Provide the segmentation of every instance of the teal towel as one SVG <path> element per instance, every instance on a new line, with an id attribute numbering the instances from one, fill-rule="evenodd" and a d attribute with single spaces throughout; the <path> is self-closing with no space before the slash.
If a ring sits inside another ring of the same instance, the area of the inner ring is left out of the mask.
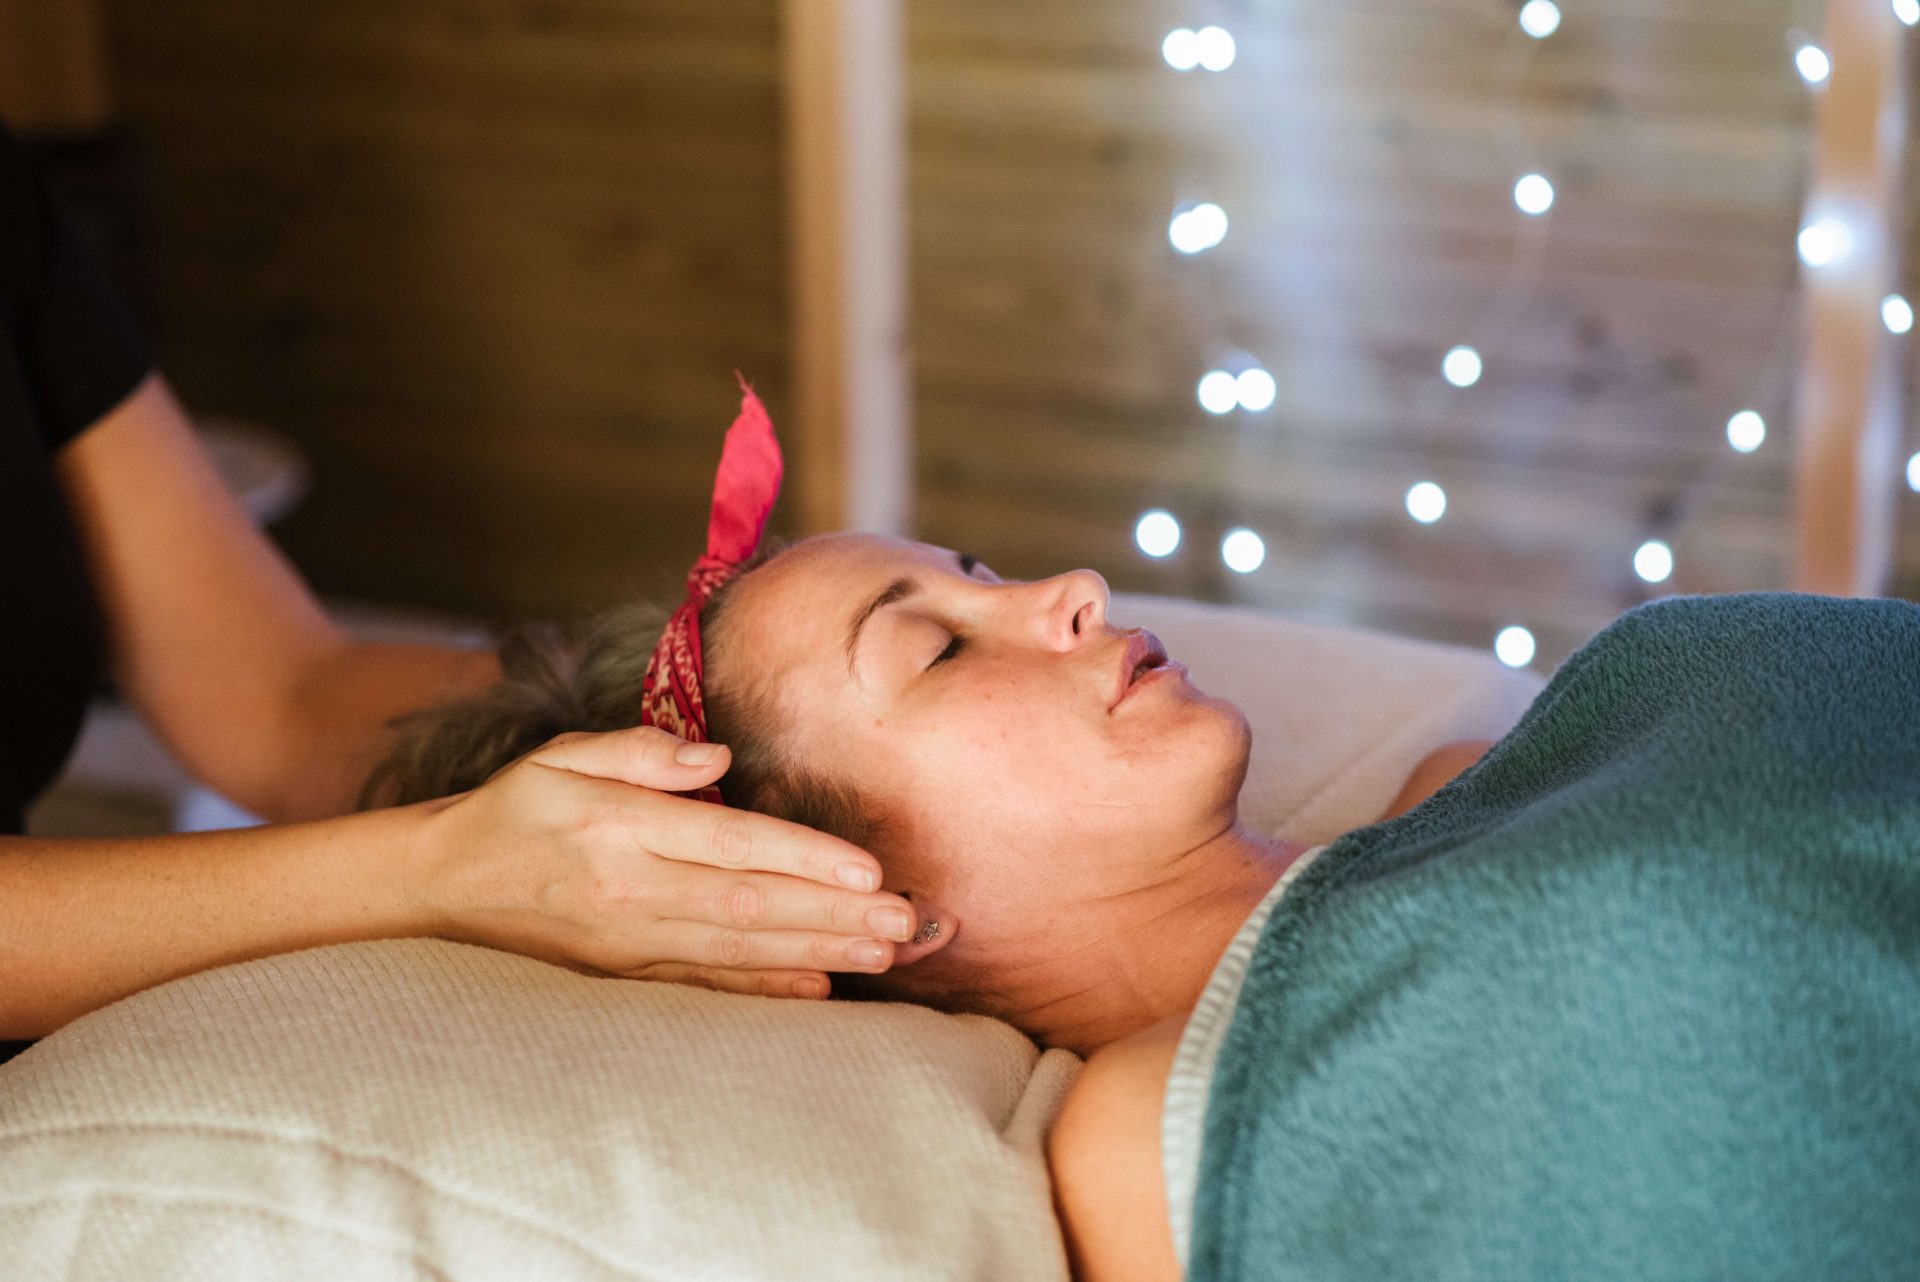
<path id="1" fill-rule="evenodd" d="M 1305 873 L 1263 929 L 1211 1082 L 1194 1216 L 1190 1279 L 1513 1279 L 1920 1279 L 1920 608 L 1908 603 L 1753 594 L 1669 599 L 1628 612 L 1565 662 L 1513 731 L 1470 770 L 1409 814 L 1341 837 Z"/>

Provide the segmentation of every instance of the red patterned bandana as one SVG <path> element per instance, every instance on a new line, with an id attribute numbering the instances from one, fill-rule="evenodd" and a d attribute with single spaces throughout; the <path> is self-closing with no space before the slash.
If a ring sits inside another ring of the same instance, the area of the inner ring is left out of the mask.
<path id="1" fill-rule="evenodd" d="M 714 489 L 705 555 L 695 563 L 687 578 L 687 596 L 669 620 L 654 651 L 643 681 L 641 724 L 657 726 L 691 742 L 708 741 L 702 690 L 703 662 L 699 626 L 699 610 L 758 548 L 781 485 L 783 462 L 770 420 L 762 404 L 742 379 L 742 409 L 726 435 Z M 720 790 L 713 786 L 699 790 L 700 798 L 720 804 Z"/>

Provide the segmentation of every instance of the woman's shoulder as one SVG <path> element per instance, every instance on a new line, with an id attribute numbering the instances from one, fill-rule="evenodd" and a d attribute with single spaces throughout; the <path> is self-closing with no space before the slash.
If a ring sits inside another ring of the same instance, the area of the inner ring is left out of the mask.
<path id="1" fill-rule="evenodd" d="M 1178 1282 L 1182 1272 L 1175 1252 L 1166 1201 L 1160 1135 L 1163 1095 L 1185 1022 L 1184 1016 L 1167 1020 L 1094 1051 L 1073 1085 L 1047 1140 L 1056 1204 L 1078 1282 Z"/>
<path id="2" fill-rule="evenodd" d="M 1376 822 L 1383 822 L 1413 809 L 1479 760 L 1495 744 L 1492 740 L 1453 741 L 1432 752 L 1419 763 L 1409 775 L 1401 791 Z"/>

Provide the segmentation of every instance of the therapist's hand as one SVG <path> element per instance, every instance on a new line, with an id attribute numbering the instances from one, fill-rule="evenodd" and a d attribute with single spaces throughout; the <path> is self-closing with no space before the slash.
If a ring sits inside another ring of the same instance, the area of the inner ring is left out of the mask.
<path id="1" fill-rule="evenodd" d="M 878 891 L 881 869 L 871 854 L 833 837 L 766 816 L 669 794 L 710 785 L 724 774 L 731 756 L 719 745 L 692 745 L 653 727 L 597 734 L 565 733 L 496 773 L 479 788 L 426 806 L 408 861 L 409 896 L 436 936 L 501 948 L 598 974 L 693 983 L 717 989 L 782 996 L 825 997 L 829 971 L 882 971 L 893 963 L 895 942 L 910 939 L 919 923 L 907 900 Z"/>

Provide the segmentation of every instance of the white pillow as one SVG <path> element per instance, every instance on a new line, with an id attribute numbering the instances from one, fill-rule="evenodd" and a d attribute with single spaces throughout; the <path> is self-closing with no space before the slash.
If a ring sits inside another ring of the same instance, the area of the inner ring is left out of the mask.
<path id="1" fill-rule="evenodd" d="M 813 1004 L 582 975 L 505 953 L 428 939 L 332 946 L 215 970 L 159 987 L 79 1020 L 0 1070 L 0 1230 L 9 1278 L 165 1282 L 210 1278 L 377 1282 L 424 1277 L 485 1280 L 994 1279 L 1060 1281 L 1066 1269 L 1041 1153 L 1042 1134 L 1079 1065 L 1067 1051 L 1042 1052 L 1009 1025 L 903 1005 Z"/>
<path id="2" fill-rule="evenodd" d="M 0 1070 L 0 1233 L 11 1279 L 181 1279 L 607 1279 L 912 1278 L 1064 1281 L 1066 1270 L 1040 1143 L 1079 1062 L 1065 1051 L 1043 1053 L 1007 1024 L 899 1005 L 785 1002 L 586 976 L 500 952 L 423 940 L 336 946 L 224 968 L 156 988 L 77 1021 Z M 1152 627 L 1206 690 L 1231 697 L 1249 712 L 1257 743 L 1242 803 L 1253 826 L 1317 842 L 1375 819 L 1422 756 L 1453 738 L 1495 738 L 1511 726 L 1539 683 L 1482 653 L 1176 601 L 1119 597 L 1115 621 Z"/>

